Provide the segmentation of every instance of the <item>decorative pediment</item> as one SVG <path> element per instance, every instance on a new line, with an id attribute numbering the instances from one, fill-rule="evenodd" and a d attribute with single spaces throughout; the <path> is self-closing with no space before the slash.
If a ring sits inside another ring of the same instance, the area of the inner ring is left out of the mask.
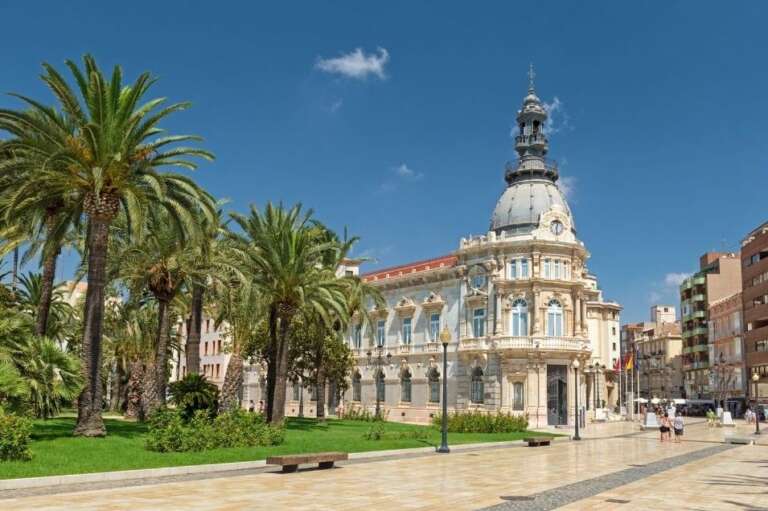
<path id="1" fill-rule="evenodd" d="M 482 291 L 476 289 L 472 289 L 465 297 L 466 303 L 470 305 L 479 305 L 486 304 L 488 300 L 488 297 L 486 293 Z"/>
<path id="2" fill-rule="evenodd" d="M 428 296 L 424 300 L 422 303 L 422 308 L 426 310 L 433 311 L 439 311 L 445 306 L 445 302 L 442 297 L 438 294 L 434 292 L 430 292 Z"/>
<path id="3" fill-rule="evenodd" d="M 379 307 L 377 306 L 370 310 L 370 316 L 374 319 L 386 319 L 389 313 L 389 311 L 385 308 L 387 307 Z"/>
<path id="4" fill-rule="evenodd" d="M 402 297 L 397 303 L 394 308 L 398 315 L 403 316 L 408 316 L 413 315 L 416 309 L 416 305 L 412 299 L 408 297 Z"/>

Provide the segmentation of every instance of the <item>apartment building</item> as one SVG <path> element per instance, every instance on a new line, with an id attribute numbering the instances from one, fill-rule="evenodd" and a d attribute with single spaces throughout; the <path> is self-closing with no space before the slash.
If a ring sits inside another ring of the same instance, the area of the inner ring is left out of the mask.
<path id="1" fill-rule="evenodd" d="M 744 338 L 746 373 L 750 378 L 756 373 L 761 377 L 756 386 L 750 379 L 748 383 L 748 395 L 764 400 L 768 397 L 768 222 L 765 222 L 748 234 L 742 242 L 741 263 L 742 263 L 743 289 L 742 295 L 743 319 L 745 327 Z"/>
<path id="2" fill-rule="evenodd" d="M 701 256 L 699 263 L 700 270 L 681 282 L 680 291 L 682 319 L 683 357 L 682 366 L 684 374 L 685 398 L 713 398 L 713 390 L 711 386 L 711 369 L 714 361 L 710 358 L 712 342 L 709 327 L 709 310 L 712 304 L 741 291 L 742 280 L 741 273 L 741 260 L 738 253 L 708 252 Z"/>

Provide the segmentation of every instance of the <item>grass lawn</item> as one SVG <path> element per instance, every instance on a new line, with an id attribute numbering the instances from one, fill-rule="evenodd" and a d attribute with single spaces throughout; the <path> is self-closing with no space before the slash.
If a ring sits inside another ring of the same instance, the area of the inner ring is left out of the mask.
<path id="1" fill-rule="evenodd" d="M 71 435 L 75 419 L 69 416 L 43 421 L 36 421 L 31 446 L 33 460 L 26 462 L 0 462 L 0 479 L 83 473 L 256 460 L 266 459 L 267 455 L 330 451 L 356 452 L 421 447 L 439 445 L 440 434 L 437 428 L 386 422 L 386 430 L 391 432 L 425 429 L 429 432 L 428 440 L 386 438 L 379 440 L 367 440 L 362 437 L 372 424 L 366 422 L 329 419 L 324 425 L 310 419 L 288 419 L 285 443 L 279 446 L 244 448 L 224 448 L 201 452 L 171 453 L 158 453 L 144 449 L 146 425 L 114 419 L 105 419 L 108 431 L 107 438 L 76 438 Z M 449 433 L 449 445 L 468 443 L 519 440 L 527 433 L 500 433 L 488 434 L 466 433 Z"/>

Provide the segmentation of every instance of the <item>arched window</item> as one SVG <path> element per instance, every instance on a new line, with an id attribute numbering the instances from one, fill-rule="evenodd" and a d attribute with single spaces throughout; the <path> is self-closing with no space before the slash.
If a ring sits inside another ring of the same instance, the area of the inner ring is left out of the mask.
<path id="1" fill-rule="evenodd" d="M 384 402 L 386 397 L 385 386 L 385 377 L 383 371 L 379 371 L 376 376 L 376 383 L 377 401 Z"/>
<path id="2" fill-rule="evenodd" d="M 553 337 L 558 337 L 563 335 L 563 308 L 559 301 L 553 299 L 548 303 L 547 322 L 547 335 Z"/>
<path id="3" fill-rule="evenodd" d="M 361 401 L 361 376 L 357 371 L 352 378 L 352 400 L 357 402 Z"/>
<path id="4" fill-rule="evenodd" d="M 471 380 L 471 393 L 470 398 L 472 403 L 484 403 L 484 389 L 483 372 L 481 368 L 478 367 L 473 370 Z"/>
<path id="5" fill-rule="evenodd" d="M 431 368 L 428 374 L 429 398 L 429 403 L 436 403 L 440 402 L 440 374 L 436 368 Z"/>
<path id="6" fill-rule="evenodd" d="M 412 376 L 409 370 L 405 369 L 401 376 L 401 401 L 407 403 L 411 402 L 412 386 Z"/>
<path id="7" fill-rule="evenodd" d="M 513 410 L 524 410 L 524 384 L 521 382 L 514 382 L 513 385 L 513 401 L 512 406 Z"/>
<path id="8" fill-rule="evenodd" d="M 512 305 L 512 316 L 511 335 L 517 337 L 528 336 L 528 309 L 526 300 L 519 298 L 514 301 Z"/>

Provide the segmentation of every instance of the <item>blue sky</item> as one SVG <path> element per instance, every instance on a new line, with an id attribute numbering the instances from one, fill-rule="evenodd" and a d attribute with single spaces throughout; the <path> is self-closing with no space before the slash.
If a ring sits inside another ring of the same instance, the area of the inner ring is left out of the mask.
<path id="1" fill-rule="evenodd" d="M 320 220 L 363 237 L 358 251 L 377 258 L 377 267 L 441 255 L 455 249 L 461 236 L 484 233 L 497 198 L 503 190 L 503 164 L 514 157 L 509 131 L 527 86 L 528 62 L 536 65 L 538 94 L 548 103 L 558 102 L 549 154 L 560 163 L 579 234 L 591 252 L 590 269 L 598 275 L 606 296 L 625 305 L 624 320 L 643 320 L 652 301 L 676 302 L 676 275 L 695 270 L 700 253 L 713 249 L 736 249 L 743 234 L 766 219 L 766 134 L 768 70 L 764 63 L 768 47 L 767 4 L 755 2 L 527 2 L 380 2 L 282 2 L 269 6 L 252 2 L 134 2 L 119 6 L 110 2 L 28 2 L 0 5 L 4 44 L 0 46 L 0 89 L 51 99 L 38 80 L 41 61 L 63 66 L 63 61 L 91 51 L 104 67 L 120 64 L 130 78 L 147 69 L 160 77 L 155 94 L 195 103 L 166 126 L 170 131 L 202 134 L 218 159 L 201 167 L 195 177 L 217 196 L 229 198 L 235 210 L 272 200 L 311 206 Z M 18 105 L 9 97 L 0 97 L 0 106 Z M 69 261 L 60 272 L 63 278 L 72 267 Z"/>

